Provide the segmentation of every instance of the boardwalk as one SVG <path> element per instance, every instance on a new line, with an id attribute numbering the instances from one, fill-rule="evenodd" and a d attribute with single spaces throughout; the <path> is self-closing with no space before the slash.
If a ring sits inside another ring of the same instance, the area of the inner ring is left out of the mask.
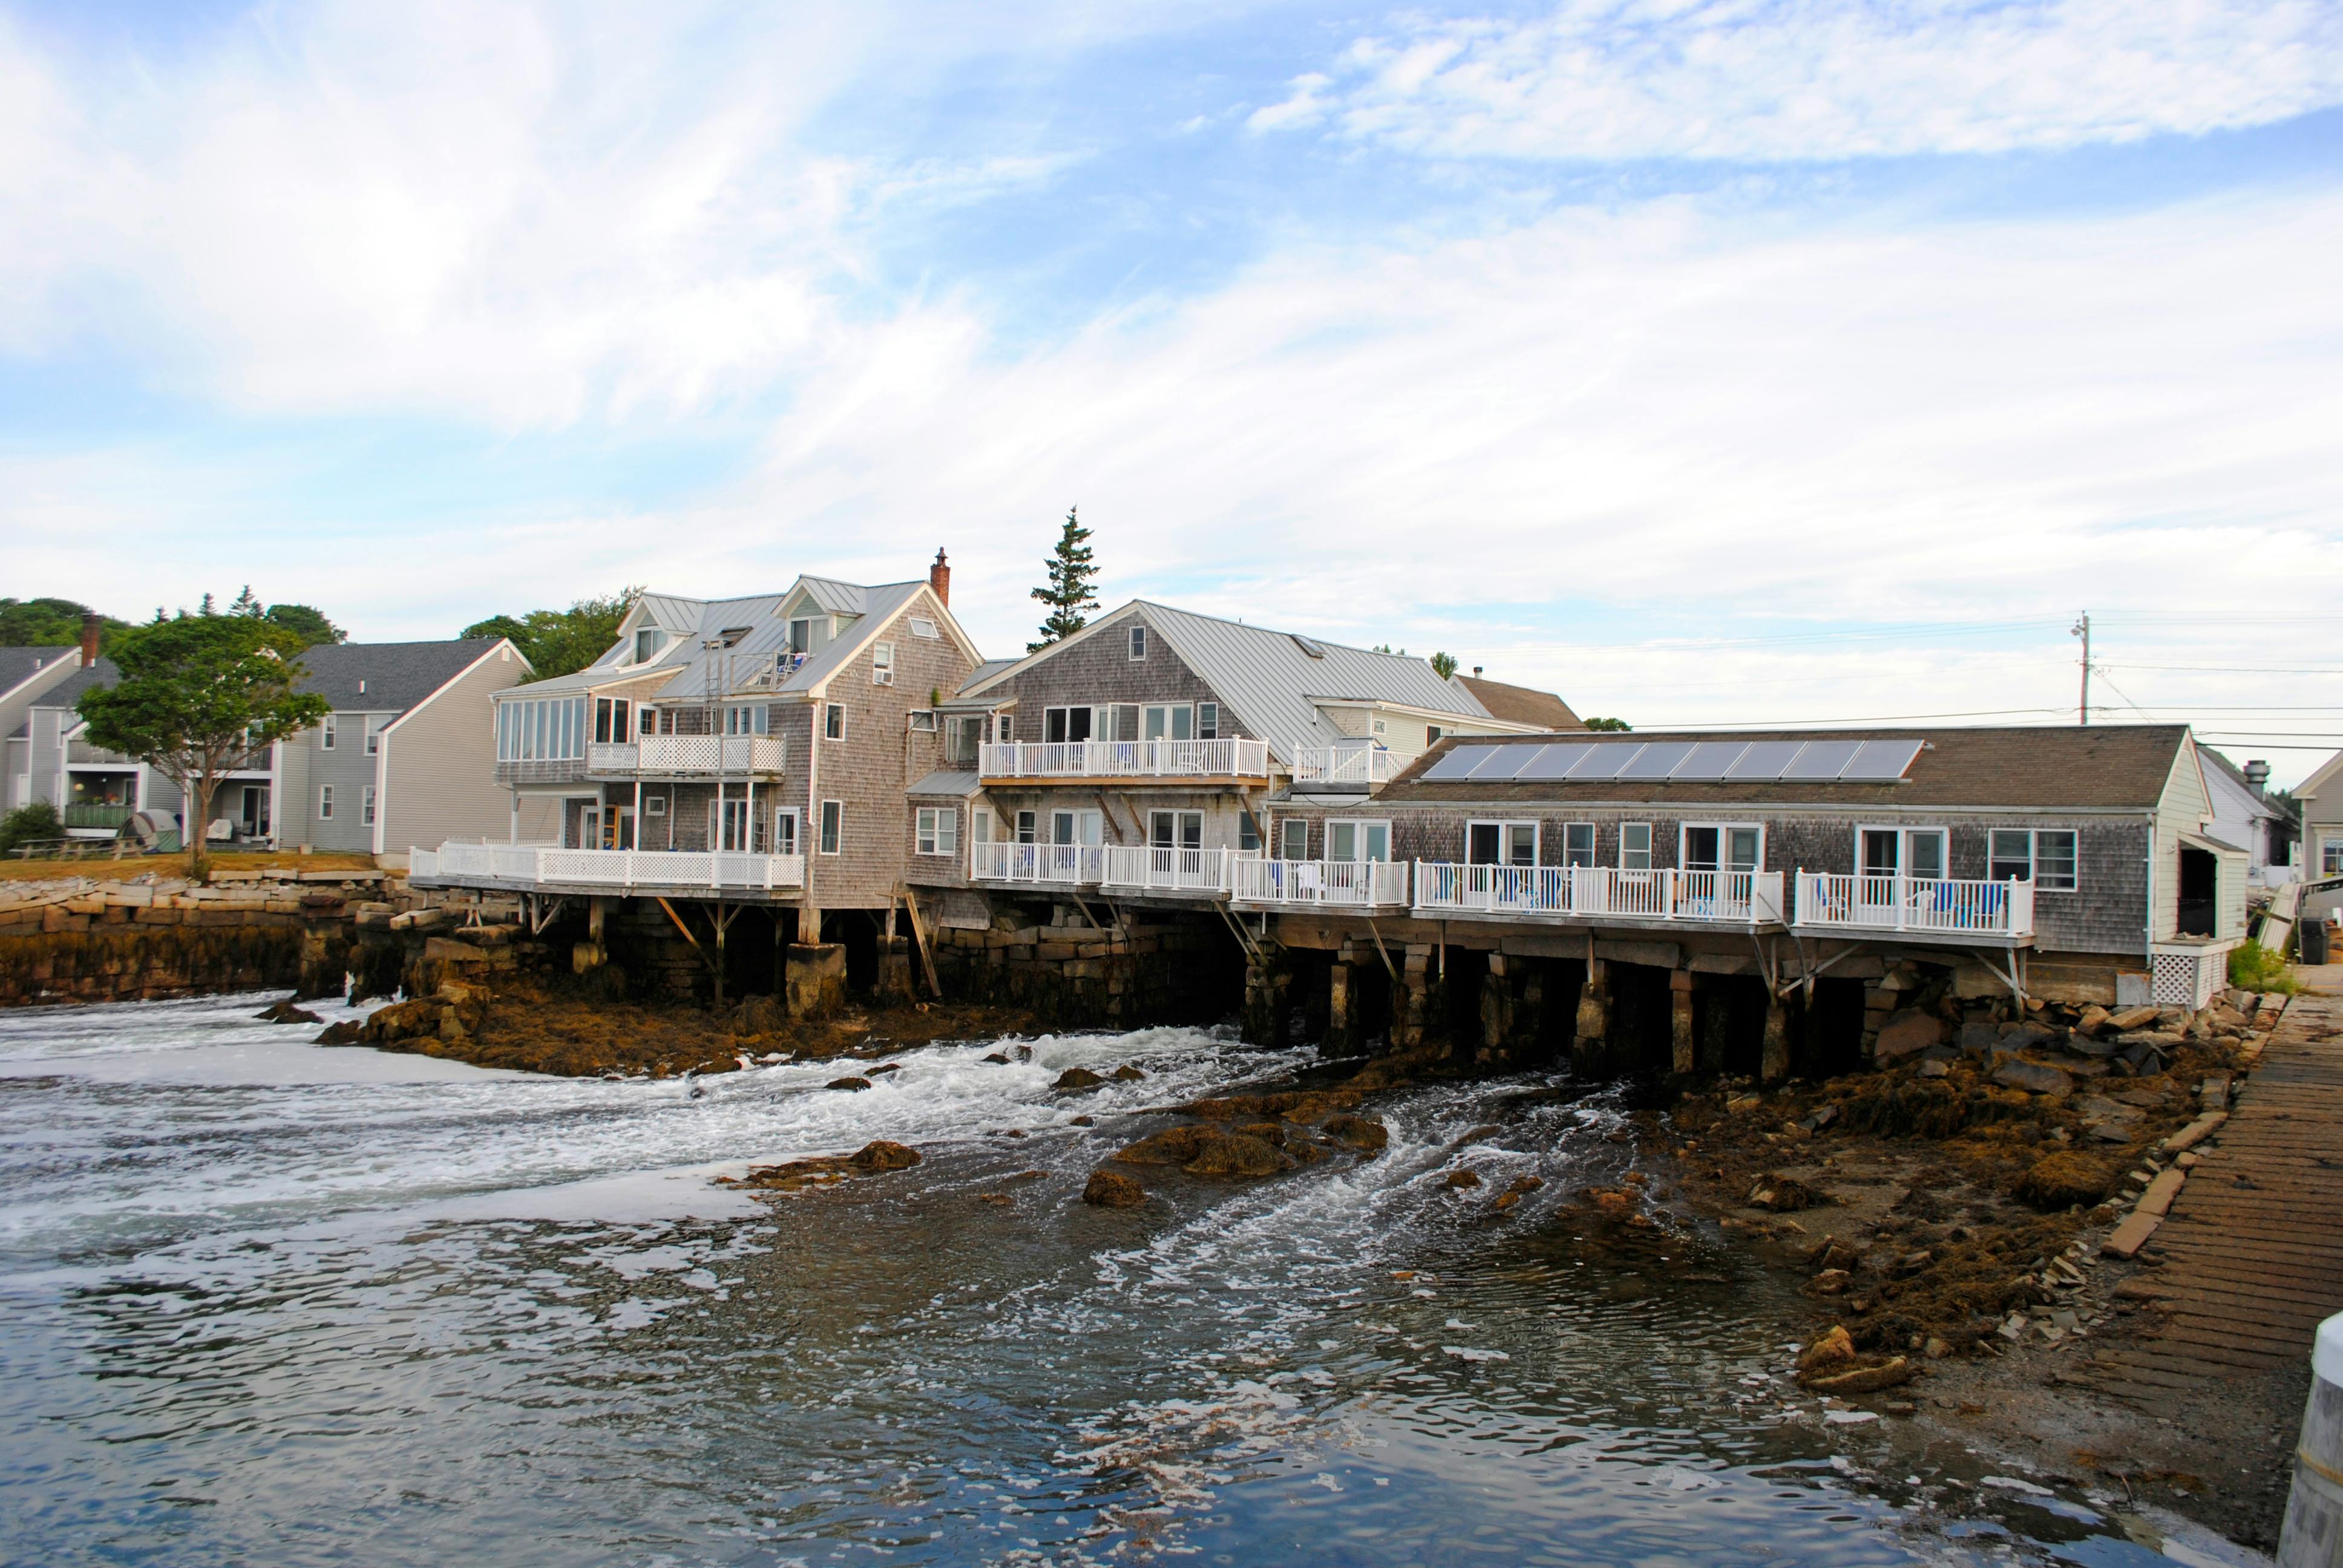
<path id="1" fill-rule="evenodd" d="M 2295 1000 L 2239 1095 L 2233 1113 L 2185 1185 L 2142 1257 L 2161 1265 L 2146 1275 L 2160 1306 L 2155 1323 L 2097 1358 L 2087 1381 L 2102 1391 L 2165 1411 L 2217 1402 L 2239 1381 L 2305 1368 L 2317 1323 L 2343 1308 L 2343 997 L 2306 994 Z"/>

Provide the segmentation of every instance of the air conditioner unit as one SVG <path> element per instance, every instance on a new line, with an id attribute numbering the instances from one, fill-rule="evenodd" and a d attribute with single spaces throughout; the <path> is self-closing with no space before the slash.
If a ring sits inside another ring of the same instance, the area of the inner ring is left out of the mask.
<path id="1" fill-rule="evenodd" d="M 890 686 L 893 682 L 893 671 L 890 668 L 878 668 L 873 671 L 872 678 L 875 685 Z"/>

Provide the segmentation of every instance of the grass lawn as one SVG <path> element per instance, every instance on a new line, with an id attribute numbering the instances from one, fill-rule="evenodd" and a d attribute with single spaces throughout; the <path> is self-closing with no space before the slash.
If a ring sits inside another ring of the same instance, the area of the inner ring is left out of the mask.
<path id="1" fill-rule="evenodd" d="M 183 852 L 166 855 L 126 856 L 118 859 L 98 853 L 81 859 L 9 860 L 0 863 L 0 882 L 66 880 L 79 878 L 104 880 L 132 880 L 150 874 L 163 879 L 184 879 L 188 875 L 188 856 Z M 213 870 L 308 871 L 352 871 L 376 869 L 372 856 L 351 852 L 320 852 L 305 856 L 286 851 L 215 852 L 208 857 Z"/>

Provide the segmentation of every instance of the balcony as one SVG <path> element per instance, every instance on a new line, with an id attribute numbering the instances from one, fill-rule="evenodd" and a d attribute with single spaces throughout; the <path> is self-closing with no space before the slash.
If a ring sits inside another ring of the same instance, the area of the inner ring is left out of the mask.
<path id="1" fill-rule="evenodd" d="M 1437 917 L 1469 915 L 1557 919 L 1582 921 L 1745 926 L 1785 921 L 1783 872 L 1472 865 L 1418 861 L 1416 867 L 1414 905 L 1417 913 Z"/>
<path id="2" fill-rule="evenodd" d="M 1988 881 L 1801 872 L 1796 876 L 1796 930 L 1837 933 L 1889 934 L 1907 933 L 1933 938 L 2026 940 L 2034 936 L 2034 884 L 2029 880 Z"/>
<path id="3" fill-rule="evenodd" d="M 667 891 L 769 891 L 803 887 L 806 862 L 801 855 L 714 851 L 677 851 L 569 849 L 548 845 L 471 844 L 447 842 L 436 851 L 415 849 L 410 855 L 409 879 L 530 890 L 555 889 Z"/>
<path id="4" fill-rule="evenodd" d="M 588 746 L 585 772 L 597 778 L 659 778 L 776 776 L 783 772 L 783 743 L 779 738 L 754 736 L 659 736 L 626 743 L 595 742 Z"/>
<path id="5" fill-rule="evenodd" d="M 970 877 L 982 881 L 1079 887 L 1096 885 L 1101 879 L 1103 849 L 1099 845 L 985 842 L 971 845 Z"/>
<path id="6" fill-rule="evenodd" d="M 127 804 L 114 804 L 100 802 L 69 802 L 62 809 L 63 825 L 69 829 L 97 829 L 111 831 L 118 830 L 131 815 L 134 808 Z"/>
<path id="7" fill-rule="evenodd" d="M 1107 888 L 1129 892 L 1219 897 L 1230 891 L 1231 866 L 1258 858 L 1226 849 L 1132 846 L 1116 846 L 1106 849 L 1103 882 Z"/>
<path id="8" fill-rule="evenodd" d="M 979 772 L 987 784 L 1020 780 L 1241 780 L 1266 784 L 1270 774 L 1269 749 L 1263 740 L 1229 739 L 986 743 L 980 748 Z"/>
<path id="9" fill-rule="evenodd" d="M 1236 904 L 1283 908 L 1322 908 L 1353 910 L 1404 910 L 1408 904 L 1409 867 L 1406 862 L 1370 861 L 1294 861 L 1242 857 L 1233 861 L 1232 896 Z"/>
<path id="10" fill-rule="evenodd" d="M 1296 788 L 1314 788 L 1323 789 L 1376 789 L 1397 776 L 1408 763 L 1387 749 L 1363 740 L 1325 748 L 1294 749 L 1292 781 Z"/>
<path id="11" fill-rule="evenodd" d="M 524 783 L 565 783 L 580 781 L 586 778 L 586 759 L 582 758 L 554 759 L 499 759 L 494 767 L 497 783 L 503 785 Z"/>

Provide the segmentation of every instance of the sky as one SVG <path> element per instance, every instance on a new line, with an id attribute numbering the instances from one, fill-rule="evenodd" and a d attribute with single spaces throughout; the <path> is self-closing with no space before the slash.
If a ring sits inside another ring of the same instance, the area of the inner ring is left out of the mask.
<path id="1" fill-rule="evenodd" d="M 2333 1 L 1591 0 L 1489 5 L 916 4 L 6 4 L 0 7 L 0 595 L 62 594 L 132 618 L 237 590 L 321 606 L 362 640 L 451 636 L 471 621 L 641 585 L 693 597 L 779 589 L 799 572 L 900 581 L 950 551 L 955 612 L 988 653 L 1021 652 L 1042 610 L 1026 596 L 1069 507 L 1091 528 L 1107 605 L 1139 596 L 1354 643 L 1434 651 L 1642 727 L 1835 721 L 2073 723 L 2089 613 L 2094 722 L 2187 719 L 2227 752 L 2298 779 L 2343 741 L 2343 16 Z"/>

